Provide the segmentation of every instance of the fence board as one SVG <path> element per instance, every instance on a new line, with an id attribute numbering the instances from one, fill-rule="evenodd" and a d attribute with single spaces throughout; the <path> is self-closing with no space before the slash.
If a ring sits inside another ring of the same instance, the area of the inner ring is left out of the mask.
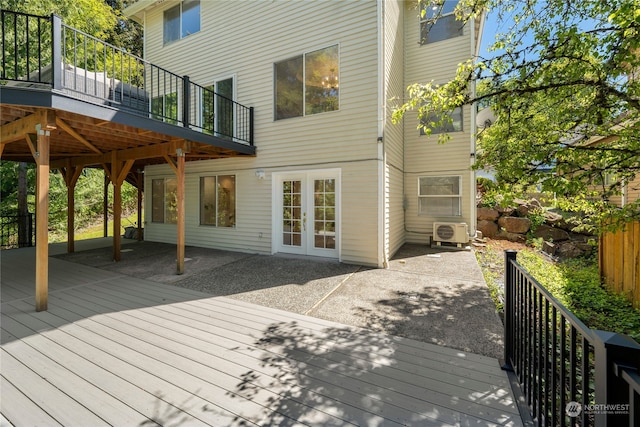
<path id="1" fill-rule="evenodd" d="M 626 228 L 615 233 L 607 233 L 600 238 L 599 257 L 600 274 L 604 283 L 614 292 L 622 294 L 630 300 L 636 308 L 640 308 L 640 221 L 628 224 Z"/>

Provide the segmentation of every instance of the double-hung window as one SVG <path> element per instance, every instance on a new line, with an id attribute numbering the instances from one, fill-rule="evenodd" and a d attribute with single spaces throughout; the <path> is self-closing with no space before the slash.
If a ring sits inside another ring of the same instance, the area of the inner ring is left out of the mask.
<path id="1" fill-rule="evenodd" d="M 434 113 L 429 114 L 421 119 L 420 135 L 426 135 L 425 128 L 430 129 L 430 134 L 438 134 L 455 132 L 459 132 L 463 131 L 463 111 L 461 107 L 457 107 L 450 113 L 445 113 L 444 116 L 439 116 Z M 443 124 L 437 124 L 442 120 Z"/>
<path id="2" fill-rule="evenodd" d="M 461 215 L 461 205 L 462 195 L 461 176 L 432 176 L 428 177 L 419 177 L 418 188 L 418 214 L 435 217 L 452 217 Z"/>
<path id="3" fill-rule="evenodd" d="M 219 175 L 217 176 L 205 176 L 200 178 L 200 224 L 221 227 L 235 227 L 236 223 L 236 179 L 235 175 Z"/>
<path id="4" fill-rule="evenodd" d="M 454 10 L 458 2 L 457 0 L 446 0 L 441 6 L 435 2 L 422 0 L 420 3 L 421 10 L 420 23 L 420 44 L 434 43 L 463 35 L 463 23 L 455 18 Z"/>
<path id="5" fill-rule="evenodd" d="M 275 103 L 275 120 L 290 118 L 337 110 L 339 109 L 339 53 L 338 44 L 329 47 L 306 53 L 274 64 L 275 84 L 274 93 Z"/>
<path id="6" fill-rule="evenodd" d="M 179 4 L 164 11 L 163 28 L 163 43 L 166 44 L 185 37 L 200 31 L 200 0 L 184 0 Z"/>
<path id="7" fill-rule="evenodd" d="M 177 182 L 175 178 L 170 178 L 164 179 L 152 179 L 152 222 L 159 223 L 177 223 Z"/>

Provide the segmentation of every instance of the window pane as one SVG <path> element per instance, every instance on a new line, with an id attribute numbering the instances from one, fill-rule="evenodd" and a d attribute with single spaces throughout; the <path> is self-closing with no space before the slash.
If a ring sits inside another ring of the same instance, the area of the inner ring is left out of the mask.
<path id="1" fill-rule="evenodd" d="M 442 177 L 424 177 L 420 178 L 419 196 L 442 195 L 453 195 L 460 196 L 460 178 L 457 176 L 444 176 Z"/>
<path id="2" fill-rule="evenodd" d="M 441 10 L 439 6 L 434 6 L 429 2 L 422 3 L 426 14 L 420 23 L 421 41 L 422 44 L 428 43 L 432 43 L 463 35 L 463 22 L 455 19 L 453 12 L 458 2 L 453 0 L 446 0 L 443 5 Z"/>
<path id="3" fill-rule="evenodd" d="M 200 177 L 200 224 L 207 225 L 216 225 L 216 181 L 215 177 Z"/>
<path id="4" fill-rule="evenodd" d="M 152 222 L 164 222 L 164 179 L 152 179 Z"/>
<path id="5" fill-rule="evenodd" d="M 461 216 L 461 209 L 460 205 L 461 197 L 430 197 L 428 198 L 419 198 L 419 214 L 435 216 L 442 216 L 446 217 L 453 216 Z"/>
<path id="6" fill-rule="evenodd" d="M 234 115 L 233 92 L 233 79 L 232 78 L 224 80 L 218 82 L 216 91 L 219 96 L 217 98 L 217 132 L 223 136 L 226 136 L 232 138 L 234 134 Z"/>
<path id="7" fill-rule="evenodd" d="M 200 0 L 185 0 L 182 5 L 182 30 L 181 37 L 185 37 L 191 34 L 196 33 L 200 31 Z"/>
<path id="8" fill-rule="evenodd" d="M 303 63 L 302 56 L 290 59 L 275 64 L 275 116 L 276 120 L 284 119 L 303 115 Z"/>
<path id="9" fill-rule="evenodd" d="M 445 123 L 439 126 L 433 127 L 430 126 L 430 123 L 434 123 L 439 121 L 441 118 L 434 114 L 430 114 L 425 118 L 421 120 L 423 124 L 431 129 L 431 134 L 437 134 L 453 132 L 459 132 L 463 131 L 463 116 L 461 107 L 457 107 L 449 116 L 451 118 L 451 122 L 445 121 Z M 420 132 L 421 135 L 425 135 L 425 131 L 421 127 Z"/>
<path id="10" fill-rule="evenodd" d="M 176 179 L 166 179 L 165 184 L 165 223 L 177 223 L 177 183 Z"/>
<path id="11" fill-rule="evenodd" d="M 214 121 L 215 117 L 214 106 L 214 99 L 215 85 L 207 86 L 203 91 L 202 98 L 202 120 L 203 132 L 209 134 L 213 134 L 214 128 Z"/>
<path id="12" fill-rule="evenodd" d="M 180 4 L 165 11 L 164 12 L 164 18 L 163 41 L 165 44 L 180 38 Z"/>
<path id="13" fill-rule="evenodd" d="M 235 192 L 235 175 L 222 175 L 218 177 L 218 183 L 217 187 L 218 193 L 218 221 L 217 225 L 221 227 L 231 227 L 235 226 Z"/>
<path id="14" fill-rule="evenodd" d="M 165 95 L 165 109 L 164 114 L 166 119 L 165 121 L 172 124 L 178 124 L 178 98 L 176 92 Z"/>
<path id="15" fill-rule="evenodd" d="M 339 101 L 339 79 L 338 56 L 338 45 L 329 47 L 312 52 L 305 55 L 305 74 L 306 78 L 305 83 L 305 102 L 305 114 L 312 114 L 329 111 L 338 110 Z"/>
<path id="16" fill-rule="evenodd" d="M 152 118 L 159 120 L 162 120 L 164 115 L 163 110 L 164 112 L 164 98 L 163 96 L 160 96 L 152 98 L 151 103 L 151 114 Z"/>

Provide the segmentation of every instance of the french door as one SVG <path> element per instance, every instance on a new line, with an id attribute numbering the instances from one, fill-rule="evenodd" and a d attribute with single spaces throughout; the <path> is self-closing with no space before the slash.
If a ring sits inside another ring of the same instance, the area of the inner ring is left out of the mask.
<path id="1" fill-rule="evenodd" d="M 339 258 L 339 173 L 335 171 L 315 172 L 276 175 L 275 180 L 276 220 L 274 236 L 277 242 L 276 247 L 277 252 L 291 253 Z"/>

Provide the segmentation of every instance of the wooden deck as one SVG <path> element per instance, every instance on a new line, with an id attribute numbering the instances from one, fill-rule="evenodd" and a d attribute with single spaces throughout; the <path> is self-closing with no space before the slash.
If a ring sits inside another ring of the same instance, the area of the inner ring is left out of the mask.
<path id="1" fill-rule="evenodd" d="M 34 309 L 33 249 L 0 252 L 2 267 L 0 425 L 133 426 L 159 425 L 266 426 L 310 425 L 315 426 L 359 425 L 364 426 L 523 425 L 506 375 L 500 368 L 498 360 L 312 318 L 113 273 L 51 258 L 49 311 L 36 313 Z"/>

